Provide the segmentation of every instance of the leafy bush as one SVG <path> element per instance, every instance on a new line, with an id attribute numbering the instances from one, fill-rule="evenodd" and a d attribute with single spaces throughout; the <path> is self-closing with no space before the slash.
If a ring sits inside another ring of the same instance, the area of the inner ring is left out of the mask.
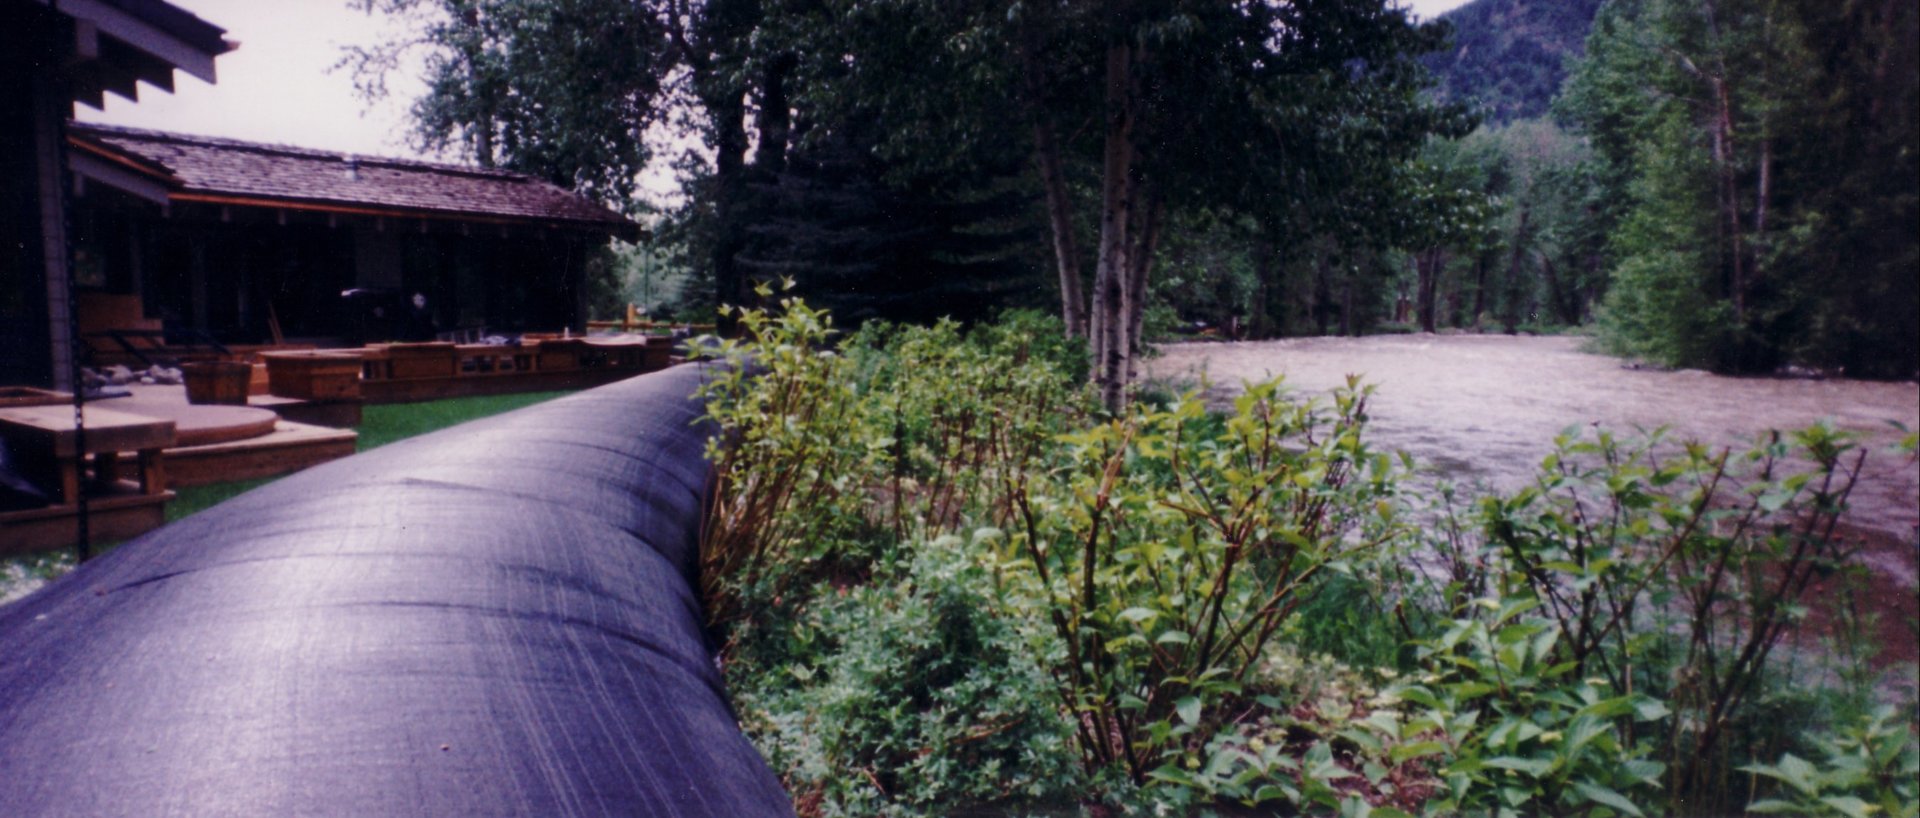
<path id="1" fill-rule="evenodd" d="M 1909 726 L 1897 720 L 1893 708 L 1883 708 L 1831 736 L 1816 740 L 1823 757 L 1818 765 L 1787 753 L 1775 764 L 1751 764 L 1740 769 L 1780 784 L 1780 796 L 1759 800 L 1747 805 L 1748 812 L 1857 818 L 1875 814 L 1904 818 L 1920 815 L 1920 749 Z"/>
<path id="2" fill-rule="evenodd" d="M 964 804 L 1017 800 L 1068 800 L 1080 790 L 1070 748 L 1071 727 L 1049 695 L 1051 682 L 1018 619 L 1007 617 L 991 595 L 991 582 L 957 538 L 947 537 L 917 548 L 899 564 L 878 569 L 871 583 L 842 590 L 821 589 L 794 623 L 782 663 L 767 667 L 760 678 L 735 681 L 745 724 L 806 815 L 938 815 Z"/>
<path id="3" fill-rule="evenodd" d="M 1657 788 L 1664 764 L 1644 758 L 1652 748 L 1633 742 L 1631 723 L 1657 720 L 1669 715 L 1664 705 L 1645 694 L 1621 693 L 1602 678 L 1578 678 L 1575 663 L 1554 661 L 1564 631 L 1549 618 L 1524 615 L 1538 607 L 1537 600 L 1479 601 L 1492 610 L 1488 617 L 1458 619 L 1443 635 L 1422 645 L 1422 657 L 1435 670 L 1418 683 L 1401 686 L 1393 692 L 1416 707 L 1401 734 L 1416 736 L 1432 732 L 1434 741 L 1409 746 L 1449 758 L 1441 772 L 1449 785 L 1446 796 L 1428 805 L 1445 811 L 1570 814 L 1600 805 L 1628 815 L 1643 815 L 1630 793 Z"/>
<path id="4" fill-rule="evenodd" d="M 1228 709 L 1247 700 L 1249 676 L 1288 617 L 1308 599 L 1317 578 L 1379 548 L 1395 530 L 1391 504 L 1380 502 L 1392 485 L 1391 462 L 1367 448 L 1361 434 L 1367 391 L 1353 386 L 1336 394 L 1331 408 L 1283 400 L 1278 382 L 1250 385 L 1225 421 L 1209 416 L 1193 394 L 1163 410 L 1148 408 L 1064 438 L 1063 464 L 1046 472 L 1020 474 L 1012 496 L 1019 513 L 1000 550 L 995 568 L 1050 621 L 1068 655 L 1055 672 L 1060 700 L 1077 717 L 1079 746 L 1090 770 L 1120 766 L 1134 782 L 1181 779 L 1174 761 L 1236 721 Z"/>
<path id="5" fill-rule="evenodd" d="M 1818 425 L 1787 437 L 1771 435 L 1740 456 L 1688 443 L 1667 454 L 1660 433 L 1630 445 L 1607 433 L 1562 435 L 1535 484 L 1512 495 L 1482 498 L 1476 513 L 1483 545 L 1465 551 L 1450 541 L 1433 550 L 1453 556 L 1453 576 L 1477 576 L 1488 597 L 1457 607 L 1452 628 L 1421 648 L 1438 687 L 1412 687 L 1401 693 L 1437 714 L 1471 714 L 1471 730 L 1452 739 L 1450 771 L 1498 799 L 1478 804 L 1456 777 L 1454 797 L 1460 807 L 1569 810 L 1602 806 L 1632 815 L 1641 805 L 1669 801 L 1691 810 L 1726 811 L 1740 804 L 1731 776 L 1734 754 L 1770 729 L 1757 708 L 1766 703 L 1773 650 L 1805 613 L 1805 594 L 1814 578 L 1835 572 L 1849 556 L 1833 533 L 1862 460 L 1848 438 Z M 1476 777 L 1491 747 L 1508 759 L 1499 775 Z M 1588 756 L 1561 756 L 1577 736 Z M 1459 585 L 1445 598 L 1460 602 Z"/>
<path id="6" fill-rule="evenodd" d="M 1849 438 L 1824 427 L 1768 437 L 1746 453 L 1566 432 L 1529 488 L 1470 500 L 1443 488 L 1431 508 L 1406 511 L 1395 460 L 1365 443 L 1367 390 L 1354 381 L 1324 402 L 1291 400 L 1278 382 L 1247 385 L 1228 412 L 1209 411 L 1193 392 L 1144 400 L 1117 418 L 1096 412 L 1084 386 L 1084 357 L 1048 318 L 1026 315 L 978 328 L 870 325 L 838 343 L 828 316 L 790 301 L 782 314 L 743 313 L 748 338 L 721 348 L 732 364 L 703 390 L 721 435 L 711 452 L 719 482 L 703 545 L 702 589 L 743 723 L 808 815 L 937 815 L 972 807 L 1051 809 L 1074 802 L 1173 815 L 1228 807 L 1303 812 L 1628 815 L 1739 810 L 1756 775 L 1784 781 L 1793 808 L 1911 808 L 1911 789 L 1874 789 L 1831 752 L 1822 777 L 1807 777 L 1799 760 L 1737 768 L 1757 755 L 1807 751 L 1782 716 L 1825 717 L 1827 694 L 1789 695 L 1771 655 L 1803 615 L 1809 586 L 1848 560 L 1834 533 L 1862 457 Z M 1863 747 L 1871 771 L 1890 763 L 1887 721 L 1831 747 Z"/>
<path id="7" fill-rule="evenodd" d="M 708 450 L 718 480 L 702 543 L 702 593 L 731 687 L 745 704 L 745 726 L 810 815 L 923 814 L 976 801 L 1056 797 L 1078 778 L 1060 709 L 1035 687 L 1044 645 L 1034 648 L 1035 630 L 1001 603 L 979 596 L 992 586 L 962 558 L 976 550 L 940 535 L 1002 521 L 1011 513 L 1008 481 L 1087 405 L 1070 372 L 1074 353 L 1057 324 L 1029 315 L 966 332 L 950 321 L 927 327 L 896 327 L 874 322 L 838 344 L 830 316 L 790 299 L 778 315 L 750 309 L 738 315 L 746 337 L 720 345 L 715 355 L 728 362 L 700 392 L 720 433 Z"/>

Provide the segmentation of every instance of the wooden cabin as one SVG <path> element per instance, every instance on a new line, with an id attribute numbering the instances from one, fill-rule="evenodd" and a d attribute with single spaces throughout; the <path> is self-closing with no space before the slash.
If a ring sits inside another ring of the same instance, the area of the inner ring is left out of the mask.
<path id="1" fill-rule="evenodd" d="M 140 316 L 122 316 L 231 345 L 298 343 L 325 346 L 428 339 L 432 335 L 584 330 L 586 259 L 611 238 L 638 239 L 638 225 L 595 202 L 525 174 L 98 125 L 75 123 L 68 128 L 68 149 L 75 158 L 112 166 L 123 175 L 115 184 L 83 182 L 72 205 L 73 283 L 87 298 L 81 305 L 124 312 L 127 301 L 138 300 Z M 426 321 L 409 303 L 415 294 L 426 296 Z"/>
<path id="2" fill-rule="evenodd" d="M 222 29 L 162 0 L 0 0 L 0 384 L 67 387 L 71 368 L 72 328 L 68 306 L 73 283 L 69 262 L 67 221 L 72 178 L 133 179 L 111 164 L 74 156 L 65 147 L 74 103 L 102 107 L 105 92 L 137 101 L 139 83 L 171 91 L 175 69 L 214 83 L 214 58 L 233 49 Z"/>

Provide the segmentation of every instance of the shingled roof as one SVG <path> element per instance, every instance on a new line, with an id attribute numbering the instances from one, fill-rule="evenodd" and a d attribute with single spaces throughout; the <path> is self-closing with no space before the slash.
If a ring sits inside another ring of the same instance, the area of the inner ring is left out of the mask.
<path id="1" fill-rule="evenodd" d="M 505 171 L 338 153 L 327 151 L 73 122 L 68 133 L 74 147 L 163 184 L 169 201 L 269 207 L 339 213 L 491 223 L 516 223 L 593 230 L 632 239 L 639 235 L 639 227 L 629 219 L 593 201 L 527 175 Z"/>

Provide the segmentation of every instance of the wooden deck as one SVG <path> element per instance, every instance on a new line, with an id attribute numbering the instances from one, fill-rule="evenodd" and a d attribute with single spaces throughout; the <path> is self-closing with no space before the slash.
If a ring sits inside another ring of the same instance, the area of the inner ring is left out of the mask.
<path id="1" fill-rule="evenodd" d="M 269 388 L 273 396 L 295 400 L 379 404 L 417 402 L 462 397 L 590 388 L 666 367 L 673 342 L 665 337 L 528 337 L 523 344 L 507 346 L 461 345 L 445 342 L 371 345 L 363 348 L 269 353 L 261 355 L 267 366 Z"/>
<path id="2" fill-rule="evenodd" d="M 155 494 L 142 494 L 136 489 L 120 487 L 105 494 L 88 498 L 89 539 L 97 543 L 132 538 L 164 524 L 164 506 L 176 496 L 171 490 Z M 0 556 L 73 547 L 77 539 L 77 504 L 62 504 L 44 508 L 0 513 Z"/>
<path id="3" fill-rule="evenodd" d="M 285 420 L 266 408 L 188 404 L 181 386 L 133 385 L 132 396 L 89 402 L 87 447 L 93 464 L 84 474 L 72 467 L 72 445 L 40 441 L 29 421 L 58 430 L 72 425 L 69 406 L 0 408 L 15 420 L 7 434 L 24 456 L 23 464 L 46 484 L 59 502 L 46 507 L 0 513 L 0 554 L 71 547 L 77 535 L 77 495 L 85 490 L 91 536 L 97 542 L 130 538 L 163 524 L 165 504 L 176 496 L 172 488 L 281 475 L 356 453 L 357 432 Z M 164 438 L 131 437 L 128 430 L 141 431 L 148 427 L 164 428 Z M 128 473 L 123 464 L 140 463 L 138 473 Z"/>
<path id="4" fill-rule="evenodd" d="M 165 504 L 175 496 L 168 488 L 163 449 L 177 443 L 174 420 L 129 413 L 89 404 L 85 409 L 86 435 L 77 434 L 71 407 L 53 405 L 0 408 L 0 432 L 21 476 L 47 490 L 54 501 L 50 506 L 0 513 L 0 554 L 63 548 L 77 542 L 79 508 L 87 507 L 90 537 L 105 540 L 132 537 L 163 524 Z M 123 470 L 124 461 L 137 461 L 138 470 L 130 474 Z M 82 457 L 90 461 L 90 468 L 81 466 Z"/>
<path id="5" fill-rule="evenodd" d="M 163 451 L 170 487 L 183 487 L 285 474 L 355 453 L 357 432 L 292 421 L 273 412 L 273 401 L 256 398 L 250 406 L 188 405 L 181 386 L 131 386 L 131 397 L 98 402 L 125 412 L 172 419 L 178 432 L 176 443 Z"/>
<path id="6" fill-rule="evenodd" d="M 281 419 L 270 434 L 247 439 L 168 449 L 165 454 L 170 484 L 176 488 L 281 475 L 354 454 L 358 435 L 355 431 L 304 424 Z"/>

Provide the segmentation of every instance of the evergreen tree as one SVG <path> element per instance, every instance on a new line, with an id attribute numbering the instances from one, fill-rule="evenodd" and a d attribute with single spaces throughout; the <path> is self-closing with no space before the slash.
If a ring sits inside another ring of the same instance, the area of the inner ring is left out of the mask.
<path id="1" fill-rule="evenodd" d="M 1617 0 L 1602 11 L 1561 109 L 1591 135 L 1604 170 L 1597 176 L 1623 206 L 1612 244 L 1613 279 L 1602 319 L 1604 338 L 1617 351 L 1662 363 L 1737 371 L 1768 371 L 1786 362 L 1845 369 L 1855 375 L 1908 376 L 1920 365 L 1920 311 L 1916 304 L 1916 159 L 1916 8 L 1911 2 L 1784 0 Z"/>
<path id="2" fill-rule="evenodd" d="M 847 110 L 870 112 L 887 132 L 889 157 L 904 164 L 943 165 L 1015 138 L 1017 151 L 1032 158 L 1053 241 L 1062 312 L 1070 332 L 1088 334 L 1096 357 L 1095 377 L 1109 406 L 1119 406 L 1138 346 L 1150 275 L 1170 212 L 1221 207 L 1277 224 L 1308 202 L 1331 202 L 1356 178 L 1342 171 L 1380 161 L 1353 157 L 1404 156 L 1453 116 L 1422 105 L 1416 95 L 1423 73 L 1411 57 L 1436 43 L 1437 32 L 1412 25 L 1403 13 L 1378 0 L 1231 3 L 1203 0 L 1037 3 L 1014 0 L 968 2 L 831 0 L 815 4 L 810 24 L 795 25 L 796 38 L 828 58 L 803 71 L 811 109 L 829 117 Z M 1083 259 L 1080 212 L 1093 213 L 1093 252 Z M 1091 281 L 1081 278 L 1085 262 L 1091 261 Z"/>
<path id="3" fill-rule="evenodd" d="M 754 279 L 790 278 L 809 303 L 831 309 L 840 321 L 856 323 L 874 318 L 925 323 L 944 316 L 971 321 L 1004 306 L 1028 304 L 1041 283 L 1033 260 L 1039 233 L 1027 220 L 1030 202 L 1004 174 L 977 182 L 926 175 L 902 178 L 875 155 L 870 129 L 846 122 L 828 132 L 815 132 L 794 150 L 783 171 L 754 181 L 742 210 L 747 234 L 739 260 L 745 274 Z"/>

